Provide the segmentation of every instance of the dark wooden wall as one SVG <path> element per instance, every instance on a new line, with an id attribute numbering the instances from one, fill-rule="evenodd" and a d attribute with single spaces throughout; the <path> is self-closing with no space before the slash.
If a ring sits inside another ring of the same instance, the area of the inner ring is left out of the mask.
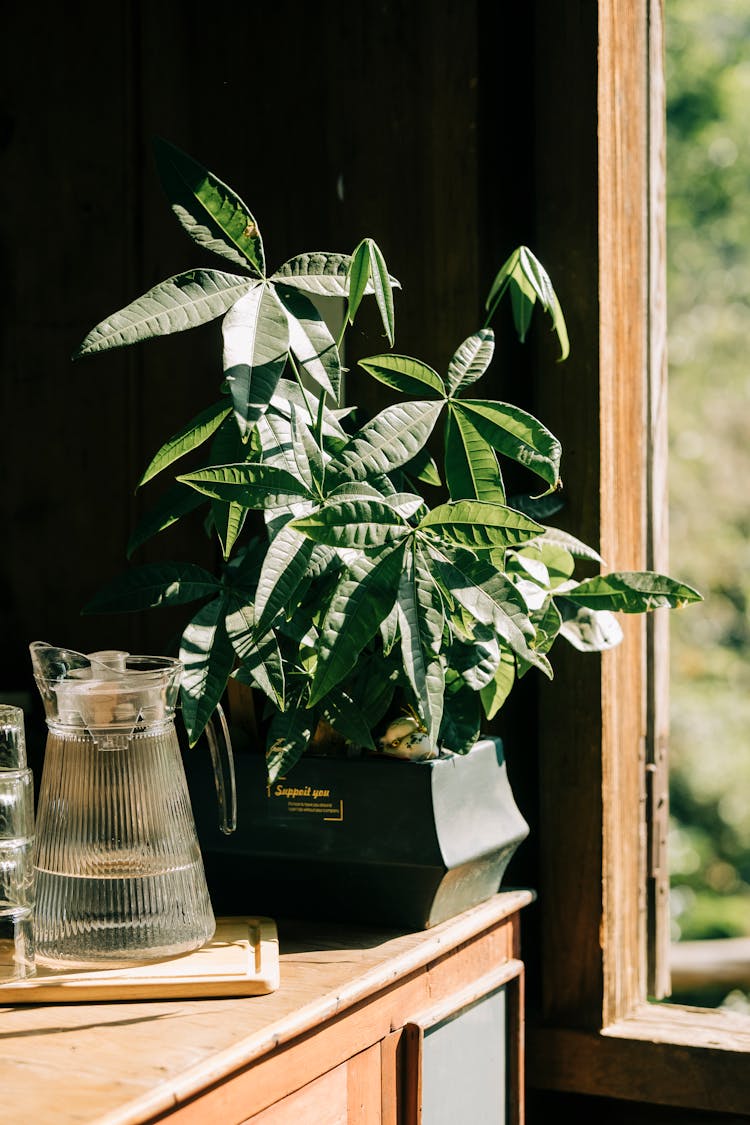
<path id="1" fill-rule="evenodd" d="M 286 0 L 215 7 L 193 1 L 5 6 L 0 99 L 0 256 L 0 385 L 2 389 L 0 692 L 27 690 L 30 680 L 27 645 L 38 638 L 88 651 L 101 647 L 157 652 L 171 643 L 180 616 L 164 611 L 134 616 L 81 616 L 80 610 L 99 587 L 126 565 L 125 545 L 143 501 L 149 506 L 161 484 L 134 496 L 135 484 L 155 449 L 213 396 L 220 380 L 220 324 L 72 363 L 71 354 L 91 326 L 160 280 L 209 259 L 181 231 L 167 207 L 152 161 L 151 138 L 161 134 L 193 155 L 241 193 L 259 220 L 271 264 L 306 249 L 351 250 L 365 233 L 376 238 L 404 288 L 397 298 L 397 349 L 444 366 L 454 347 L 479 325 L 480 304 L 495 269 L 525 232 L 502 209 L 503 198 L 523 196 L 523 164 L 505 144 L 518 134 L 516 97 L 508 71 L 520 57 L 512 17 L 499 17 L 495 6 L 448 0 L 371 0 L 353 5 Z M 210 563 L 212 554 L 198 523 L 171 530 L 139 551 L 136 561 L 179 556 Z M 371 353 L 384 345 L 377 333 L 353 345 Z M 362 406 L 373 407 L 371 387 Z"/>
<path id="2" fill-rule="evenodd" d="M 365 0 L 356 4 L 286 0 L 212 8 L 192 0 L 114 0 L 101 4 L 6 6 L 0 77 L 0 384 L 1 406 L 0 697 L 26 693 L 38 709 L 27 648 L 37 638 L 83 651 L 119 647 L 135 652 L 172 652 L 186 618 L 180 609 L 116 615 L 82 615 L 81 609 L 102 585 L 125 568 L 128 535 L 168 482 L 159 478 L 135 494 L 140 475 L 159 445 L 213 398 L 221 379 L 220 322 L 72 363 L 71 354 L 92 326 L 165 278 L 194 265 L 221 263 L 192 244 L 170 212 L 153 163 L 152 139 L 161 135 L 184 149 L 236 189 L 259 220 L 270 267 L 303 250 L 351 250 L 364 235 L 375 237 L 403 288 L 397 295 L 397 349 L 443 368 L 457 345 L 481 324 L 483 299 L 501 262 L 520 241 L 534 246 L 533 139 L 531 13 L 481 0 Z M 212 566 L 215 553 L 196 515 L 139 548 L 133 563 L 177 558 Z M 384 389 L 357 376 L 354 360 L 386 346 L 373 318 L 349 343 L 352 394 L 366 412 L 377 408 Z M 508 396 L 522 403 L 531 385 L 518 374 L 528 355 L 515 344 L 506 313 L 494 379 L 509 381 Z"/>

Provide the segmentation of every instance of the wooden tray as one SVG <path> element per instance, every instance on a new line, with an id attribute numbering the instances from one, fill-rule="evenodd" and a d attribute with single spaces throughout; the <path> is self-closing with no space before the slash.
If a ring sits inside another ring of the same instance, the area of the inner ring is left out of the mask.
<path id="1" fill-rule="evenodd" d="M 0 1006 L 23 1003 L 85 1002 L 142 999 L 164 999 L 214 997 L 238 997 L 271 993 L 279 987 L 278 937 L 275 921 L 264 917 L 218 917 L 216 931 L 212 940 L 196 951 L 166 960 L 107 970 L 55 971 L 38 966 L 35 977 L 0 985 Z"/>

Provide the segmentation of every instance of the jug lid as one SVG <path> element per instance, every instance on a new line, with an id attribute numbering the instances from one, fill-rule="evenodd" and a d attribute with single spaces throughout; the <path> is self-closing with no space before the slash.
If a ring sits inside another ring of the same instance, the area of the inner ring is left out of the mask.
<path id="1" fill-rule="evenodd" d="M 136 727 L 146 727 L 174 717 L 183 665 L 179 660 L 164 656 L 133 655 L 121 650 L 105 650 L 87 654 L 34 641 L 30 646 L 34 676 L 43 700 L 48 723 L 86 731 L 98 742 L 112 734 L 130 735 Z"/>

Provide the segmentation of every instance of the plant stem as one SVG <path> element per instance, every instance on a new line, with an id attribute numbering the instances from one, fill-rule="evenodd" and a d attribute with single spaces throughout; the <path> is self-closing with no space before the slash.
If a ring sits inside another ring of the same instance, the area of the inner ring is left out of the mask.
<path id="1" fill-rule="evenodd" d="M 348 325 L 349 303 L 347 299 L 346 309 L 342 324 L 342 326 L 336 341 L 336 347 L 339 352 L 341 348 L 345 337 L 345 335 Z"/>
<path id="2" fill-rule="evenodd" d="M 321 388 L 318 404 L 318 409 L 314 434 L 318 446 L 323 454 L 323 418 L 325 399 L 325 391 Z"/>
<path id="3" fill-rule="evenodd" d="M 317 403 L 317 412 L 313 411 L 307 392 L 302 380 L 301 373 L 293 355 L 290 350 L 289 359 L 298 385 L 300 389 L 313 426 L 313 432 L 314 438 L 323 456 L 323 418 L 325 398 L 325 390 L 321 388 Z"/>
<path id="4" fill-rule="evenodd" d="M 489 328 L 491 321 L 497 310 L 504 288 L 497 297 L 489 309 L 482 327 L 484 329 Z"/>
<path id="5" fill-rule="evenodd" d="M 309 400 L 307 391 L 303 383 L 299 369 L 295 359 L 290 350 L 288 357 L 298 385 L 302 394 L 308 412 L 312 421 L 315 415 Z"/>

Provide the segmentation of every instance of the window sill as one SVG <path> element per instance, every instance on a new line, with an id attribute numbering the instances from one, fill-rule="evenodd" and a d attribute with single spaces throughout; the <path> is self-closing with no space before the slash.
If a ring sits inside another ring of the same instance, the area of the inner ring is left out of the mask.
<path id="1" fill-rule="evenodd" d="M 530 1087 L 729 1113 L 750 1114 L 750 1018 L 734 1012 L 682 1007 L 663 1004 L 646 1004 L 635 1009 L 631 1015 L 610 1025 L 598 1033 L 536 1026 L 527 1030 L 527 1079 Z"/>

